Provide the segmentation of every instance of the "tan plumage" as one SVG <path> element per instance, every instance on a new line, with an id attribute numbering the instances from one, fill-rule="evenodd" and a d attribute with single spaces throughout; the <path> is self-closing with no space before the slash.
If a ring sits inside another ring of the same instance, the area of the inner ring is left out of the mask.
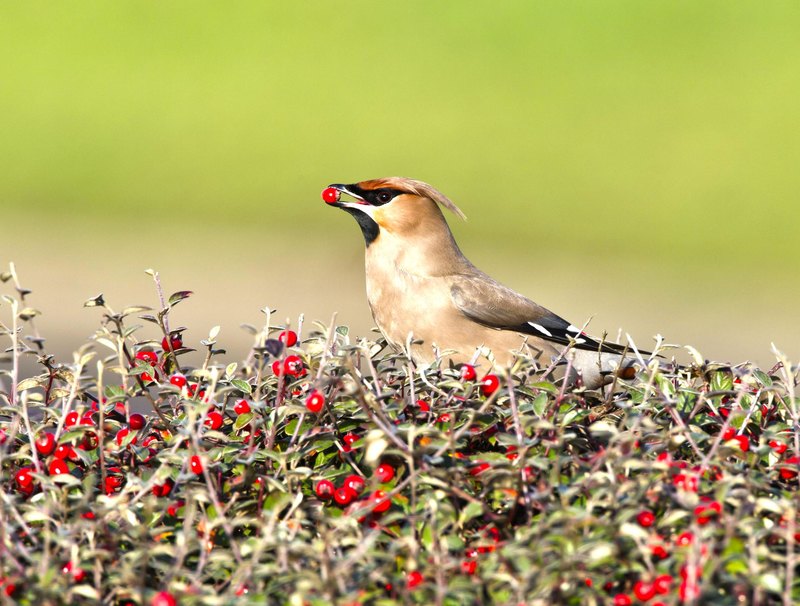
<path id="1" fill-rule="evenodd" d="M 359 223 L 367 244 L 365 258 L 367 296 L 375 322 L 389 343 L 397 348 L 403 348 L 413 334 L 411 354 L 416 364 L 429 364 L 436 359 L 436 347 L 456 362 L 470 361 L 479 347 L 491 350 L 496 364 L 506 366 L 518 351 L 533 356 L 540 365 L 547 366 L 571 345 L 567 354 L 587 385 L 594 387 L 606 382 L 611 371 L 620 365 L 622 348 L 593 340 L 552 312 L 498 282 L 474 266 L 461 252 L 440 209 L 440 205 L 463 217 L 461 210 L 436 189 L 423 182 L 399 177 L 390 177 L 347 185 L 335 184 L 330 187 L 355 198 L 355 202 L 339 201 L 333 204 L 352 214 Z"/>

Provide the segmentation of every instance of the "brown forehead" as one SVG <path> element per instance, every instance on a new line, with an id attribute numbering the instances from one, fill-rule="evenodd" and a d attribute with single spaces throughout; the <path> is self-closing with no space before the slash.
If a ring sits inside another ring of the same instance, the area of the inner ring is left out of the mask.
<path id="1" fill-rule="evenodd" d="M 374 190 L 384 188 L 390 188 L 410 193 L 413 191 L 411 187 L 401 179 L 387 178 L 382 178 L 380 179 L 374 179 L 361 182 L 358 185 L 365 190 Z"/>

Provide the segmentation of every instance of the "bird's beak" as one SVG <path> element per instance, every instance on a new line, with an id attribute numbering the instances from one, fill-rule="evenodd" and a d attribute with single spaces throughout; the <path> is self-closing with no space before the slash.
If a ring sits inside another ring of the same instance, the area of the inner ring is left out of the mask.
<path id="1" fill-rule="evenodd" d="M 356 209 L 371 215 L 370 211 L 375 207 L 370 204 L 361 196 L 350 189 L 348 185 L 344 184 L 330 184 L 327 189 L 332 189 L 355 199 L 352 201 L 339 199 L 329 205 L 345 209 Z"/>

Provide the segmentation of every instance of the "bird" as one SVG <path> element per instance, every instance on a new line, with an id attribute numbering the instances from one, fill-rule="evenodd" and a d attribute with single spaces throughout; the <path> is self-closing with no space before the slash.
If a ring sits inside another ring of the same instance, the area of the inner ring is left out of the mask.
<path id="1" fill-rule="evenodd" d="M 365 242 L 365 266 L 367 298 L 375 323 L 389 345 L 400 351 L 407 351 L 416 365 L 430 365 L 445 357 L 457 364 L 474 362 L 482 353 L 493 366 L 509 367 L 520 354 L 530 356 L 541 368 L 560 364 L 568 369 L 564 378 L 571 384 L 581 383 L 588 388 L 597 388 L 614 380 L 614 375 L 632 379 L 635 369 L 627 347 L 591 337 L 581 329 L 544 307 L 499 282 L 476 267 L 461 251 L 442 212 L 442 207 L 464 220 L 466 216 L 447 196 L 425 182 L 403 177 L 387 177 L 348 184 L 334 183 L 324 189 L 323 198 L 328 204 L 352 215 L 361 229 Z"/>

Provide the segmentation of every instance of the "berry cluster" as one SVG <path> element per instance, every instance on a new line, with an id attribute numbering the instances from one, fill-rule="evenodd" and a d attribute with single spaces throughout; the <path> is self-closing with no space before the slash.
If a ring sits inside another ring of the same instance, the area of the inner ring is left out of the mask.
<path id="1" fill-rule="evenodd" d="M 33 312 L 20 305 L 14 320 L 23 330 L 4 332 L 11 358 L 0 370 L 1 598 L 21 603 L 105 603 L 115 606 L 191 606 L 204 603 L 236 603 L 244 597 L 254 603 L 433 603 L 444 598 L 455 603 L 534 603 L 546 595 L 550 603 L 647 604 L 651 606 L 708 603 L 793 602 L 797 590 L 786 587 L 786 557 L 800 557 L 800 524 L 795 513 L 800 491 L 796 429 L 797 371 L 785 363 L 767 373 L 745 366 L 733 368 L 699 363 L 691 369 L 652 369 L 608 394 L 563 386 L 526 359 L 509 369 L 493 369 L 486 360 L 454 368 L 444 360 L 428 368 L 414 367 L 400 355 L 373 356 L 374 344 L 352 344 L 345 329 L 325 328 L 312 332 L 271 325 L 253 332 L 253 347 L 245 361 L 226 361 L 213 330 L 193 359 L 187 329 L 169 330 L 166 324 L 175 305 L 189 296 L 185 291 L 166 298 L 165 308 L 150 316 L 142 306 L 116 313 L 96 298 L 104 319 L 91 347 L 82 348 L 72 364 L 59 364 L 45 353 L 26 319 Z M 131 315 L 158 327 L 157 338 L 143 338 Z M 20 359 L 39 359 L 40 369 L 27 374 Z"/>

